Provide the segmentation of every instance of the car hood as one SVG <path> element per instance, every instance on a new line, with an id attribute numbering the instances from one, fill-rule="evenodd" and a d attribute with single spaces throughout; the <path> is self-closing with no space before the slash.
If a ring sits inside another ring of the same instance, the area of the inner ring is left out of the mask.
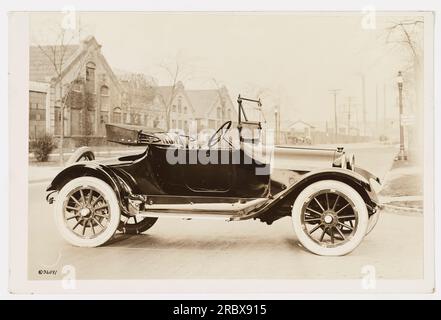
<path id="1" fill-rule="evenodd" d="M 344 154 L 342 151 L 330 148 L 310 148 L 291 146 L 270 146 L 261 148 L 257 148 L 253 145 L 243 144 L 243 151 L 254 159 L 262 163 L 270 163 L 272 168 L 277 169 L 303 171 L 311 171 L 320 168 L 332 167 L 335 160 Z"/>

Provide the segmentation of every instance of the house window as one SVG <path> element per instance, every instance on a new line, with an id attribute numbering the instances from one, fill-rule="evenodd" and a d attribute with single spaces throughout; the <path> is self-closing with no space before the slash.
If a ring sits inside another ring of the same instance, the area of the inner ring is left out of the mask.
<path id="1" fill-rule="evenodd" d="M 109 109 L 109 98 L 110 100 L 109 93 L 109 88 L 106 86 L 102 86 L 100 89 L 100 102 L 101 106 L 100 107 L 101 111 L 108 111 Z"/>
<path id="2" fill-rule="evenodd" d="M 221 109 L 219 106 L 217 109 L 217 118 L 221 118 Z"/>
<path id="3" fill-rule="evenodd" d="M 121 123 L 121 109 L 119 108 L 114 108 L 113 111 L 112 118 L 112 122 L 115 123 Z"/>
<path id="4" fill-rule="evenodd" d="M 92 112 L 86 111 L 86 115 L 85 128 L 83 128 L 83 133 L 81 134 L 89 136 L 90 135 L 94 135 L 95 133 L 95 112 Z"/>
<path id="5" fill-rule="evenodd" d="M 100 133 L 103 137 L 104 136 L 106 135 L 106 131 L 105 124 L 109 122 L 108 120 L 109 120 L 108 112 L 106 110 L 105 112 L 101 111 L 100 116 Z"/>
<path id="6" fill-rule="evenodd" d="M 45 92 L 29 91 L 29 138 L 34 139 L 43 136 L 46 132 L 46 96 L 47 96 Z"/>
<path id="7" fill-rule="evenodd" d="M 184 110 L 184 114 L 188 113 L 187 112 L 187 107 L 185 105 Z"/>
<path id="8" fill-rule="evenodd" d="M 71 135 L 75 136 L 76 135 L 80 135 L 82 134 L 81 130 L 82 126 L 82 122 L 83 110 L 75 109 L 71 109 Z"/>
<path id="9" fill-rule="evenodd" d="M 74 83 L 72 89 L 74 92 L 81 92 L 81 85 L 78 81 Z"/>
<path id="10" fill-rule="evenodd" d="M 176 120 L 172 120 L 172 129 L 176 129 Z"/>
<path id="11" fill-rule="evenodd" d="M 176 112 L 177 110 L 176 105 L 173 105 L 172 108 L 172 112 Z"/>
<path id="12" fill-rule="evenodd" d="M 228 112 L 228 119 L 231 120 L 232 120 L 231 109 L 228 109 L 227 114 Z"/>
<path id="13" fill-rule="evenodd" d="M 210 118 L 208 125 L 209 128 L 212 129 L 216 129 L 216 122 L 215 120 L 211 120 Z"/>
<path id="14" fill-rule="evenodd" d="M 95 92 L 95 71 L 96 67 L 94 63 L 93 62 L 89 62 L 86 66 L 86 81 L 88 88 L 90 91 L 91 92 Z"/>
<path id="15" fill-rule="evenodd" d="M 107 86 L 103 85 L 100 90 L 100 92 L 101 96 L 109 96 L 109 88 Z"/>

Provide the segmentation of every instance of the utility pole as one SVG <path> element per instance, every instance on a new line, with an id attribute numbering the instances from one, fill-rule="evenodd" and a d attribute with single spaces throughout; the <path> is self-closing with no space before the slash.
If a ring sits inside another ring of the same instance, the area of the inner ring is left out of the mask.
<path id="1" fill-rule="evenodd" d="M 338 132 L 337 114 L 337 93 L 342 90 L 340 89 L 333 89 L 329 92 L 332 93 L 334 97 L 334 124 L 335 128 L 334 137 L 334 142 L 337 142 Z"/>

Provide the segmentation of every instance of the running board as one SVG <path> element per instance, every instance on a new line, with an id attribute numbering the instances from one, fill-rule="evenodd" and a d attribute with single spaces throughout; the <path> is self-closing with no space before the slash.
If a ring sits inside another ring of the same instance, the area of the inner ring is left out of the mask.
<path id="1" fill-rule="evenodd" d="M 241 214 L 246 213 L 251 210 L 267 202 L 269 200 L 266 198 L 259 198 L 244 202 L 239 201 L 232 203 L 200 203 L 178 204 L 145 204 L 144 211 L 149 212 L 149 211 L 162 212 L 161 211 L 178 213 L 187 212 L 212 213 Z"/>
<path id="2" fill-rule="evenodd" d="M 180 204 L 159 204 L 145 205 L 144 211 L 140 211 L 137 215 L 144 217 L 160 217 L 188 219 L 212 219 L 229 221 L 241 216 L 245 215 L 259 207 L 267 202 L 268 198 L 259 198 L 253 200 L 242 203 L 243 202 L 227 203 L 202 203 Z"/>
<path id="3" fill-rule="evenodd" d="M 189 220 L 213 220 L 230 221 L 234 219 L 234 215 L 217 214 L 199 213 L 184 213 L 162 212 L 156 212 L 151 211 L 147 212 L 141 212 L 137 215 L 142 217 L 159 218 L 171 218 Z"/>

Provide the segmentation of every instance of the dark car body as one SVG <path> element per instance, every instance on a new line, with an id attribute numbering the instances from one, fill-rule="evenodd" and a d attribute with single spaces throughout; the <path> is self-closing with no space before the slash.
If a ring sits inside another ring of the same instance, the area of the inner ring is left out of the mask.
<path id="1" fill-rule="evenodd" d="M 110 185 L 118 197 L 122 214 L 129 215 L 143 214 L 158 217 L 164 214 L 180 214 L 184 217 L 193 217 L 200 215 L 223 218 L 227 220 L 241 220 L 256 218 L 269 224 L 278 219 L 291 214 L 292 203 L 303 189 L 314 182 L 329 179 L 340 181 L 349 185 L 361 195 L 371 216 L 377 212 L 378 204 L 374 185 L 380 180 L 368 172 L 354 166 L 353 160 L 341 148 L 307 148 L 283 146 L 277 146 L 272 149 L 273 155 L 272 161 L 265 162 L 246 149 L 255 142 L 248 141 L 240 136 L 242 127 L 250 123 L 239 116 L 239 129 L 240 143 L 238 148 L 190 148 L 184 144 L 177 144 L 173 138 L 154 130 L 145 130 L 124 126 L 109 126 L 110 132 L 118 131 L 117 141 L 125 144 L 144 145 L 146 150 L 139 154 L 98 161 L 88 161 L 76 163 L 66 168 L 55 177 L 47 189 L 49 200 L 52 193 L 58 191 L 69 181 L 79 176 L 90 176 L 98 178 Z M 294 177 L 288 184 L 275 179 L 271 175 L 272 170 L 290 171 Z M 167 158 L 178 152 L 186 161 L 182 164 Z M 228 159 L 228 161 L 211 161 L 207 163 L 206 159 Z"/>

